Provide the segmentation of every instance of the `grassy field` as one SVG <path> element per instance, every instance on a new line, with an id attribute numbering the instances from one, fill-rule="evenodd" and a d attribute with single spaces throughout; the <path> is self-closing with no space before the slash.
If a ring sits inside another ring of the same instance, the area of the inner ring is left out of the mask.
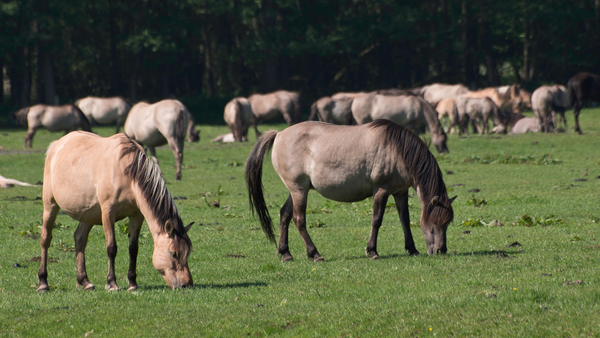
<path id="1" fill-rule="evenodd" d="M 598 228 L 600 220 L 600 109 L 587 109 L 580 114 L 584 136 L 568 133 L 543 135 L 449 137 L 450 155 L 437 156 L 450 194 L 459 196 L 454 203 L 455 219 L 448 231 L 448 255 L 410 257 L 403 251 L 404 239 L 392 198 L 377 243 L 381 260 L 371 261 L 363 253 L 370 230 L 371 200 L 348 204 L 329 201 L 312 192 L 309 197 L 309 233 L 326 262 L 315 263 L 305 260 L 305 248 L 296 229 L 290 229 L 290 249 L 296 261 L 282 264 L 249 211 L 243 174 L 244 163 L 256 139 L 251 131 L 249 144 L 213 145 L 208 140 L 227 131 L 223 126 L 201 126 L 201 143 L 185 145 L 183 181 L 174 181 L 174 160 L 168 147 L 157 150 L 170 192 L 179 199 L 177 203 L 184 222 L 196 221 L 189 234 L 195 248 L 188 261 L 194 280 L 194 288 L 172 291 L 151 264 L 153 243 L 146 225 L 142 231 L 138 264 L 138 291 L 108 293 L 102 288 L 108 268 L 103 230 L 99 225 L 91 231 L 87 252 L 88 275 L 98 290 L 86 293 L 75 289 L 76 275 L 73 234 L 77 223 L 65 215 L 59 215 L 49 256 L 53 259 L 48 265 L 50 292 L 41 295 L 35 291 L 40 252 L 41 187 L 19 187 L 0 190 L 0 336 L 28 337 L 33 336 L 105 337 L 114 336 L 290 336 L 294 337 L 445 336 L 529 337 L 534 336 L 600 336 L 600 250 Z M 43 179 L 44 153 L 48 144 L 62 135 L 39 131 L 30 150 L 22 150 L 24 130 L 0 130 L 0 175 L 36 184 Z M 264 182 L 271 215 L 276 218 L 288 192 L 274 171 L 268 158 L 265 162 Z M 127 287 L 127 236 L 120 231 L 123 221 L 117 224 L 119 252 L 116 263 L 119 286 Z M 411 198 L 411 222 L 419 223 L 420 207 L 417 198 Z M 426 252 L 425 242 L 419 228 L 412 228 L 418 250 Z M 113 131 L 113 127 L 94 128 L 95 132 L 108 137 Z M 284 129 L 285 125 L 262 125 L 261 130 Z M 15 262 L 29 267 L 14 269 Z M 220 209 L 209 204 L 219 200 Z"/>

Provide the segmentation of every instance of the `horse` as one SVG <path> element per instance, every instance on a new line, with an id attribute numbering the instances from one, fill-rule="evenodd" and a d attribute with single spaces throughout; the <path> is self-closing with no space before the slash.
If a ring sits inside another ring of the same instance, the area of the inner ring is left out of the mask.
<path id="1" fill-rule="evenodd" d="M 254 123 L 255 118 L 250 103 L 246 98 L 240 97 L 236 97 L 227 103 L 224 109 L 224 119 L 232 133 L 236 142 L 240 142 L 247 141 L 247 134 L 249 126 Z M 256 129 L 257 135 L 256 133 L 257 139 L 260 135 Z"/>
<path id="2" fill-rule="evenodd" d="M 55 219 L 60 209 L 79 223 L 74 233 L 77 268 L 77 286 L 86 290 L 92 290 L 96 288 L 88 279 L 85 263 L 85 251 L 89 233 L 94 225 L 103 225 L 106 242 L 106 248 L 109 261 L 106 289 L 110 291 L 120 290 L 115 277 L 115 259 L 117 252 L 114 223 L 128 216 L 129 242 L 129 252 L 128 291 L 138 289 L 136 268 L 139 236 L 143 221 L 146 220 L 154 241 L 153 264 L 169 286 L 174 289 L 192 286 L 193 282 L 188 266 L 188 257 L 192 248 L 191 242 L 187 234 L 192 224 L 184 227 L 178 210 L 157 166 L 150 160 L 142 148 L 123 133 L 106 138 L 86 132 L 73 132 L 50 144 L 46 155 L 42 199 L 44 209 L 40 243 L 41 249 L 41 263 L 38 275 L 39 281 L 38 292 L 48 291 L 47 274 L 48 249 L 51 243 Z"/>
<path id="3" fill-rule="evenodd" d="M 515 85 L 505 86 L 496 88 L 492 87 L 486 88 L 478 91 L 474 91 L 463 94 L 464 97 L 477 98 L 488 97 L 503 111 L 516 111 L 515 107 L 517 107 L 522 104 L 520 96 L 519 86 Z"/>
<path id="4" fill-rule="evenodd" d="M 387 119 L 412 130 L 418 134 L 423 133 L 428 129 L 432 137 L 432 142 L 439 153 L 445 153 L 449 152 L 446 144 L 447 136 L 442 127 L 438 119 L 438 115 L 430 105 L 422 99 L 416 96 L 387 96 L 370 93 L 357 96 L 352 103 L 352 114 L 358 125 L 363 124 L 379 119 Z"/>
<path id="5" fill-rule="evenodd" d="M 24 144 L 24 148 L 32 148 L 32 141 L 36 131 L 42 127 L 52 132 L 65 131 L 66 134 L 79 128 L 85 131 L 91 132 L 90 123 L 82 111 L 76 106 L 71 104 L 60 106 L 51 106 L 39 104 L 28 108 L 22 109 L 12 116 L 22 123 L 25 118 L 27 122 L 28 130 L 25 137 Z"/>
<path id="6" fill-rule="evenodd" d="M 341 126 L 311 121 L 295 125 L 280 132 L 268 131 L 259 140 L 250 154 L 246 163 L 245 176 L 251 209 L 258 214 L 263 231 L 271 242 L 275 243 L 272 221 L 264 197 L 262 182 L 262 168 L 264 155 L 272 148 L 272 163 L 275 170 L 288 189 L 290 194 L 280 211 L 280 232 L 277 253 L 283 256 L 283 261 L 293 260 L 288 245 L 288 233 L 289 223 L 293 219 L 305 244 L 308 258 L 316 262 L 324 260 L 313 243 L 306 229 L 306 209 L 309 190 L 314 189 L 327 199 L 342 202 L 357 202 L 373 195 L 372 227 L 365 253 L 372 259 L 378 259 L 377 238 L 389 196 L 393 195 L 403 229 L 406 249 L 411 255 L 418 255 L 411 232 L 408 201 L 408 190 L 411 186 L 417 192 L 422 208 L 420 226 L 425 236 L 428 254 L 447 253 L 446 230 L 453 217 L 452 203 L 456 197 L 449 199 L 442 174 L 435 158 L 426 145 L 417 135 L 407 129 L 388 120 L 377 120 L 369 124 L 354 126 Z"/>
<path id="7" fill-rule="evenodd" d="M 538 120 L 543 132 L 549 132 L 549 124 L 551 119 L 554 126 L 554 131 L 557 132 L 557 120 L 556 115 L 561 115 L 566 127 L 566 120 L 564 117 L 564 113 L 569 105 L 567 92 L 565 87 L 561 85 L 555 85 L 553 86 L 541 86 L 535 90 L 532 96 L 532 105 L 535 115 Z"/>
<path id="8" fill-rule="evenodd" d="M 434 107 L 443 99 L 447 98 L 451 98 L 455 99 L 464 94 L 469 92 L 468 88 L 461 84 L 451 85 L 446 84 L 434 83 L 435 84 L 428 85 L 421 88 L 421 95 L 425 101 Z"/>
<path id="9" fill-rule="evenodd" d="M 333 99 L 329 97 L 323 97 L 316 101 L 311 106 L 311 112 L 309 117 L 309 121 L 317 120 L 330 123 L 349 125 L 352 124 L 352 115 L 351 108 L 353 100 L 352 98 L 347 98 Z"/>
<path id="10" fill-rule="evenodd" d="M 596 102 L 600 102 L 600 76 L 592 73 L 583 72 L 577 74 L 570 79 L 567 84 L 568 90 L 568 94 L 571 106 L 573 106 L 573 111 L 575 122 L 575 131 L 582 134 L 579 124 L 579 115 L 584 103 L 589 100 Z"/>
<path id="11" fill-rule="evenodd" d="M 524 89 L 520 88 L 519 89 L 519 98 L 518 102 L 513 108 L 513 112 L 516 113 L 521 113 L 525 110 L 528 109 L 532 109 L 532 93 Z"/>
<path id="12" fill-rule="evenodd" d="M 299 123 L 300 119 L 299 93 L 282 90 L 266 94 L 253 94 L 248 99 L 255 117 L 253 125 L 257 135 L 261 135 L 257 128 L 258 121 L 266 120 L 271 120 L 281 115 L 282 115 L 288 125 L 291 126 L 295 121 Z"/>
<path id="13" fill-rule="evenodd" d="M 422 96 L 421 93 L 421 88 L 401 89 L 393 88 L 389 88 L 391 89 L 382 89 L 375 91 L 376 94 L 394 96 L 406 95 L 413 96 Z"/>
<path id="14" fill-rule="evenodd" d="M 337 99 L 352 98 L 352 99 L 361 95 L 366 94 L 366 92 L 340 92 L 331 96 L 331 99 Z"/>
<path id="15" fill-rule="evenodd" d="M 537 118 L 524 117 L 524 118 L 519 119 L 511 129 L 509 134 L 522 134 L 530 132 L 537 132 L 541 131 L 541 127 L 539 119 Z"/>
<path id="16" fill-rule="evenodd" d="M 463 95 L 456 100 L 456 104 L 458 115 L 459 135 L 464 132 L 468 135 L 468 131 L 467 124 L 470 119 L 473 123 L 474 127 L 476 127 L 479 135 L 483 135 L 484 130 L 489 135 L 490 133 L 488 120 L 492 118 L 495 127 L 493 132 L 506 133 L 508 121 L 508 116 L 503 113 L 494 102 L 493 100 L 488 97 L 468 97 L 467 95 Z"/>
<path id="17" fill-rule="evenodd" d="M 111 124 L 116 122 L 116 133 L 119 133 L 120 128 L 124 123 L 130 110 L 132 105 L 121 97 L 103 98 L 89 96 L 75 102 L 75 105 L 79 107 L 89 120 L 91 124 L 97 124 L 104 125 Z"/>
<path id="18" fill-rule="evenodd" d="M 456 106 L 456 102 L 455 99 L 449 98 L 444 99 L 440 100 L 435 109 L 436 109 L 440 123 L 446 116 L 449 120 L 448 127 L 445 131 L 453 134 L 457 126 L 458 120 L 458 114 Z"/>
<path id="19" fill-rule="evenodd" d="M 232 143 L 236 142 L 235 137 L 233 133 L 230 133 L 226 134 L 220 135 L 215 138 L 211 140 L 211 143 L 221 142 L 222 143 Z M 242 138 L 242 142 L 247 142 L 248 140 L 246 136 L 243 136 Z"/>
<path id="20" fill-rule="evenodd" d="M 180 101 L 167 99 L 158 102 L 151 105 L 145 102 L 140 102 L 133 106 L 130 111 L 124 126 L 125 133 L 132 139 L 148 148 L 154 162 L 158 165 L 155 148 L 164 144 L 168 144 L 174 155 L 176 162 L 176 180 L 181 181 L 181 168 L 183 157 L 184 142 L 186 135 L 186 124 L 189 129 L 189 123 L 190 115 L 187 109 Z"/>
<path id="21" fill-rule="evenodd" d="M 187 113 L 189 121 L 188 122 L 187 132 L 188 136 L 188 142 L 191 143 L 195 143 L 200 141 L 200 135 L 199 131 L 196 130 L 195 123 L 194 119 L 191 113 L 187 112 Z"/>
<path id="22" fill-rule="evenodd" d="M 3 188 L 9 188 L 17 186 L 34 186 L 34 185 L 24 182 L 19 181 L 14 179 L 8 179 L 0 175 L 0 189 Z"/>

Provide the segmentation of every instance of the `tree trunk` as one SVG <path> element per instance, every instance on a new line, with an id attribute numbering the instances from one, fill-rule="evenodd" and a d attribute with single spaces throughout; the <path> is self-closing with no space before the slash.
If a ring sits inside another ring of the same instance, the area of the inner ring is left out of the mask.
<path id="1" fill-rule="evenodd" d="M 165 64 L 164 66 L 163 64 L 162 84 L 162 97 L 167 99 L 170 95 L 169 88 L 169 64 Z"/>
<path id="2" fill-rule="evenodd" d="M 213 74 L 211 58 L 211 49 L 210 42 L 207 25 L 207 22 L 205 21 L 202 28 L 202 35 L 204 43 L 204 89 L 206 96 L 211 97 L 215 92 L 215 90 Z"/>
<path id="3" fill-rule="evenodd" d="M 46 50 L 44 53 L 43 62 L 42 66 L 43 70 L 44 85 L 45 103 L 49 105 L 58 105 L 58 99 L 56 89 L 52 59 L 50 53 Z"/>
<path id="4" fill-rule="evenodd" d="M 121 92 L 119 84 L 120 82 L 118 68 L 118 57 L 116 48 L 117 42 L 116 34 L 115 19 L 114 0 L 109 0 L 109 31 L 111 62 L 111 74 L 112 76 L 111 93 L 116 96 L 121 95 Z"/>
<path id="5" fill-rule="evenodd" d="M 133 70 L 131 74 L 130 85 L 130 90 L 131 100 L 135 102 L 138 101 L 138 82 L 141 65 L 141 64 L 143 57 L 143 50 L 135 54 L 134 59 L 134 65 Z"/>
<path id="6" fill-rule="evenodd" d="M 22 85 L 20 93 L 21 93 L 20 98 L 20 107 L 25 107 L 29 105 L 29 103 L 31 92 L 31 69 L 30 71 L 31 64 L 30 59 L 31 61 L 29 50 L 28 48 L 23 48 L 23 54 L 22 74 L 21 85 Z"/>
<path id="7" fill-rule="evenodd" d="M 485 58 L 487 72 L 486 72 L 489 85 L 495 87 L 500 85 L 497 67 L 495 58 L 492 47 L 492 39 L 489 21 L 489 17 L 488 13 L 489 9 L 489 5 L 486 0 L 480 0 L 480 19 L 479 23 L 481 36 L 481 41 Z"/>
<path id="8" fill-rule="evenodd" d="M 470 4 L 468 0 L 462 0 L 461 7 L 463 25 L 462 26 L 462 33 L 463 55 L 463 65 L 465 81 L 466 85 L 472 90 L 477 87 L 476 78 L 476 73 L 474 70 L 475 67 L 472 52 L 472 42 L 474 38 L 472 30 L 470 27 L 469 13 L 468 10 Z"/>
<path id="9" fill-rule="evenodd" d="M 529 36 L 529 26 L 528 13 L 528 9 L 526 8 L 524 13 L 523 26 L 523 64 L 522 77 L 524 81 L 529 81 L 529 51 L 530 47 Z M 528 6 L 528 1 L 524 1 L 525 6 Z"/>

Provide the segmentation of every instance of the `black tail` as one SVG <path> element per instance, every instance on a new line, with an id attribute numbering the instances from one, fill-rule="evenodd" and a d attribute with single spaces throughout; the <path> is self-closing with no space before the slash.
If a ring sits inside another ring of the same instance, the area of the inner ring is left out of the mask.
<path id="1" fill-rule="evenodd" d="M 88 119 L 85 115 L 77 105 L 72 105 L 72 106 L 79 118 L 79 126 L 83 131 L 92 132 L 90 123 Z"/>
<path id="2" fill-rule="evenodd" d="M 575 93 L 575 83 L 574 79 L 570 79 L 567 85 L 569 101 L 572 107 L 575 107 L 575 103 L 577 102 L 577 96 Z M 579 87 L 579 83 L 578 82 L 577 87 Z"/>
<path id="3" fill-rule="evenodd" d="M 273 130 L 264 133 L 255 146 L 249 156 L 246 163 L 245 176 L 249 199 L 249 204 L 253 214 L 255 210 L 258 214 L 261 225 L 263 231 L 271 242 L 275 244 L 275 239 L 272 221 L 264 198 L 262 179 L 262 170 L 264 155 L 271 149 L 278 131 Z"/>

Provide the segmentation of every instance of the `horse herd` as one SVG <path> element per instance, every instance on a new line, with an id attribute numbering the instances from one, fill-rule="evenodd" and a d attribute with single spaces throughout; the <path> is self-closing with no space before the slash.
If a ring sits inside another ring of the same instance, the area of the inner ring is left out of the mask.
<path id="1" fill-rule="evenodd" d="M 327 123 L 309 121 L 291 126 L 281 132 L 269 131 L 261 135 L 257 128 L 258 122 L 282 115 L 290 125 L 301 118 L 298 93 L 283 91 L 231 100 L 225 107 L 224 118 L 232 132 L 219 140 L 245 141 L 250 124 L 254 127 L 258 141 L 246 161 L 245 178 L 251 209 L 257 214 L 264 232 L 270 241 L 275 242 L 274 229 L 262 189 L 262 169 L 264 156 L 271 150 L 272 165 L 290 193 L 280 212 L 280 228 L 277 252 L 285 262 L 293 259 L 288 246 L 288 226 L 293 219 L 305 244 L 308 259 L 324 261 L 305 228 L 308 191 L 314 189 L 326 198 L 341 202 L 355 202 L 373 196 L 371 231 L 365 253 L 372 259 L 378 259 L 377 238 L 389 196 L 393 195 L 405 238 L 405 249 L 412 255 L 418 254 L 409 225 L 408 189 L 413 187 L 421 204 L 420 226 L 426 241 L 428 254 L 447 253 L 446 231 L 454 216 L 452 206 L 455 197 L 449 199 L 440 167 L 427 146 L 417 135 L 429 129 L 436 151 L 447 152 L 446 133 L 439 119 L 449 116 L 449 131 L 468 132 L 468 120 L 479 133 L 489 132 L 488 119 L 492 118 L 495 132 L 533 130 L 518 126 L 525 119 L 520 112 L 525 106 L 534 109 L 538 131 L 557 131 L 556 114 L 563 114 L 569 102 L 574 108 L 576 131 L 580 132 L 578 116 L 584 100 L 600 100 L 600 77 L 582 72 L 570 80 L 567 86 L 546 86 L 539 88 L 531 95 L 515 85 L 472 91 L 461 85 L 436 84 L 409 90 L 391 89 L 368 93 L 341 93 L 320 99 L 311 106 L 311 117 Z M 200 140 L 191 116 L 181 101 L 165 100 L 152 104 L 143 102 L 132 105 L 119 98 L 105 99 L 85 98 L 72 105 L 57 107 L 38 105 L 15 113 L 14 118 L 29 126 L 24 145 L 29 147 L 36 129 L 43 126 L 51 130 L 65 130 L 68 134 L 49 146 L 45 162 L 43 186 L 43 222 L 40 241 L 42 253 L 39 274 L 39 292 L 48 291 L 47 272 L 48 250 L 56 217 L 60 209 L 79 223 L 74 235 L 77 267 L 77 286 L 90 291 L 96 287 L 88 280 L 85 264 L 85 250 L 92 225 L 103 225 L 109 262 L 106 290 L 119 290 L 115 276 L 114 263 L 117 252 L 114 222 L 129 218 L 129 290 L 137 290 L 136 267 L 139 234 L 143 220 L 147 221 L 154 240 L 153 265 L 172 289 L 192 286 L 193 282 L 187 261 L 192 245 L 187 233 L 192 224 L 185 226 L 156 161 L 155 147 L 167 143 L 174 153 L 177 163 L 176 179 L 180 181 L 183 143 L 187 133 L 193 141 Z M 90 133 L 90 123 L 117 122 L 117 133 L 123 124 L 126 132 L 106 138 Z M 141 145 L 150 148 L 150 159 Z M 85 131 L 68 133 L 80 126 Z"/>

